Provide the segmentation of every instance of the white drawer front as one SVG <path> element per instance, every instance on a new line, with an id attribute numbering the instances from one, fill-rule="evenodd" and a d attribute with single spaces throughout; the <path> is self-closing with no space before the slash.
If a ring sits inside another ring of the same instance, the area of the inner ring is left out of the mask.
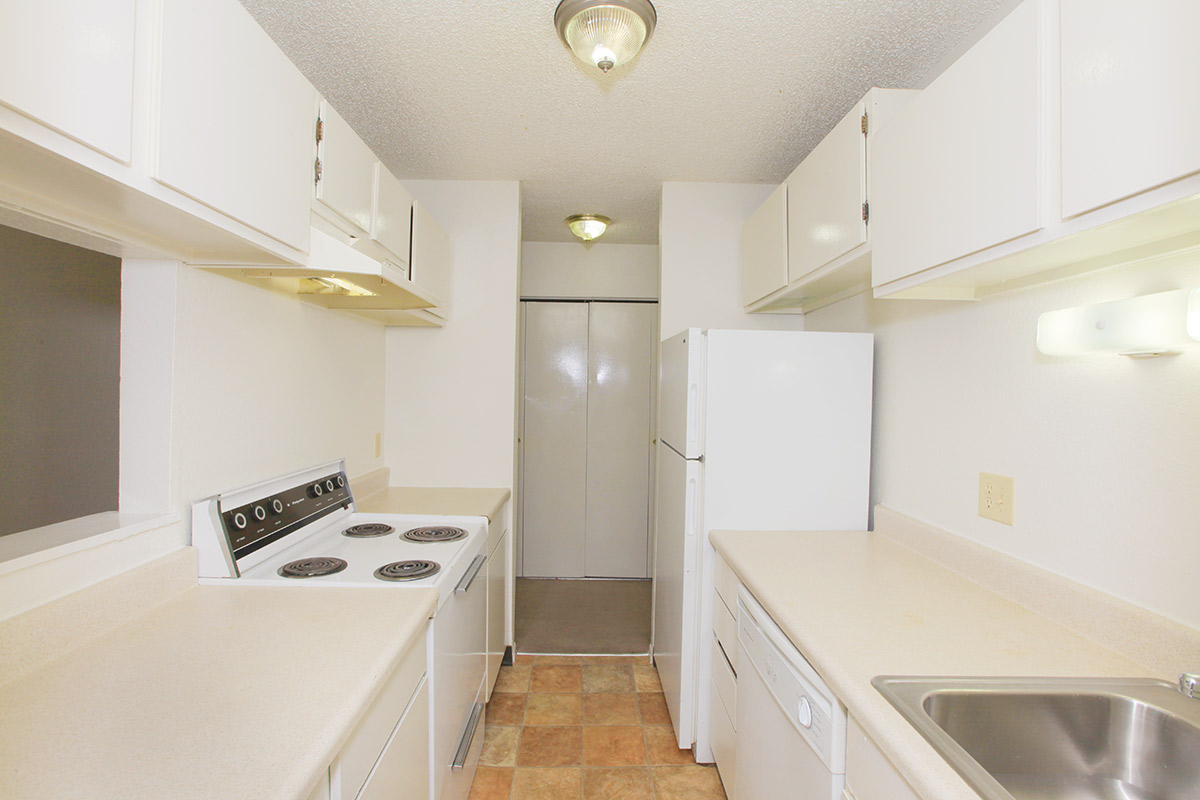
<path id="1" fill-rule="evenodd" d="M 727 711 L 717 693 L 715 681 L 710 687 L 712 695 L 710 699 L 711 709 L 711 728 L 710 733 L 713 756 L 729 800 L 734 800 L 733 789 L 735 782 L 736 756 L 736 735 L 731 715 Z"/>
<path id="2" fill-rule="evenodd" d="M 733 609 L 737 608 L 737 589 L 739 584 L 738 577 L 719 554 L 715 558 L 715 574 L 714 578 L 716 591 L 728 608 Z"/>
<path id="3" fill-rule="evenodd" d="M 713 622 L 714 632 L 735 673 L 738 669 L 737 654 L 737 622 L 735 616 L 719 597 L 715 597 L 713 603 Z"/>
<path id="4" fill-rule="evenodd" d="M 731 720 L 736 718 L 736 677 L 722 653 L 719 643 L 714 638 L 712 646 L 712 682 L 725 710 Z M 711 716 L 717 716 L 715 706 Z"/>

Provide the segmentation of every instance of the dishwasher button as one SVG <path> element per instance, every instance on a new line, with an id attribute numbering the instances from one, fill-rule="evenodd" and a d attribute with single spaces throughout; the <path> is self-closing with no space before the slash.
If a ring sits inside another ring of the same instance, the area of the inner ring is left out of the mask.
<path id="1" fill-rule="evenodd" d="M 797 718 L 798 722 L 805 728 L 811 728 L 813 720 L 811 706 L 807 697 L 801 697 L 798 705 Z"/>

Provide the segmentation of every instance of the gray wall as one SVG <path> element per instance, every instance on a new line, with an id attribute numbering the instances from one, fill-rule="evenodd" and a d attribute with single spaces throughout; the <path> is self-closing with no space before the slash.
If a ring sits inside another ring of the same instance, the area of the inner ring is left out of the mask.
<path id="1" fill-rule="evenodd" d="M 0 536 L 118 507 L 118 396 L 120 357 L 120 260 L 0 225 L 0 481 L 6 499 L 0 505 Z"/>

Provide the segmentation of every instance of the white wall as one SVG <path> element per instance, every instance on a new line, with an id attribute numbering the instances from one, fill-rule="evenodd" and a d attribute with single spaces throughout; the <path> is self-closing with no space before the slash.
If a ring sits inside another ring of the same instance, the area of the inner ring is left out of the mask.
<path id="1" fill-rule="evenodd" d="M 658 298 L 658 268 L 659 248 L 654 245 L 635 245 L 594 243 L 588 246 L 582 243 L 528 242 L 522 244 L 521 271 L 521 297 L 547 299 L 634 299 L 651 300 Z"/>
<path id="2" fill-rule="evenodd" d="M 807 315 L 807 329 L 873 331 L 877 337 L 872 500 L 1195 627 L 1200 627 L 1197 581 L 1200 548 L 1195 499 L 1200 480 L 1200 344 L 1179 356 L 1140 361 L 1115 356 L 1082 359 L 1048 358 L 1035 351 L 1036 320 L 1040 312 L 1200 284 L 1200 257 L 1194 256 L 1124 267 L 1045 286 L 994 296 L 978 303 L 873 300 L 864 294 Z M 980 470 L 1015 477 L 1015 526 L 1009 527 L 977 517 L 977 483 Z"/>
<path id="3" fill-rule="evenodd" d="M 803 330 L 805 317 L 798 315 L 747 314 L 742 310 L 740 280 L 740 252 L 741 230 L 744 221 L 778 187 L 766 184 L 733 184 L 668 182 L 663 184 L 660 227 L 661 270 L 660 283 L 660 336 L 664 340 L 689 327 L 714 328 Z"/>
<path id="4" fill-rule="evenodd" d="M 444 329 L 394 328 L 387 331 L 385 456 L 393 486 L 513 487 L 518 295 L 520 247 L 520 195 L 518 182 L 436 181 L 406 181 L 405 186 L 435 215 L 452 239 L 454 280 L 451 317 Z"/>
<path id="5" fill-rule="evenodd" d="M 345 456 L 349 475 L 360 475 L 384 465 L 374 454 L 375 434 L 384 432 L 384 328 L 371 322 L 304 303 L 295 296 L 278 293 L 200 269 L 180 267 L 175 336 L 174 411 L 172 430 L 172 462 L 177 466 L 179 498 L 184 505 L 214 493 Z"/>

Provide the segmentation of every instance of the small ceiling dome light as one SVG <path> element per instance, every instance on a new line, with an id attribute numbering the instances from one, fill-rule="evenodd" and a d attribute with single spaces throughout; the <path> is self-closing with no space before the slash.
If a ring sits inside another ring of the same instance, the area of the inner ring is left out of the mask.
<path id="1" fill-rule="evenodd" d="M 656 12 L 649 0 L 562 0 L 555 11 L 555 24 L 560 37 L 581 61 L 594 65 L 606 73 L 613 68 L 627 62 L 637 54 L 652 34 L 656 21 Z"/>
<path id="2" fill-rule="evenodd" d="M 565 221 L 573 234 L 586 244 L 602 236 L 612 220 L 604 216 L 592 214 L 577 214 L 567 217 Z"/>

